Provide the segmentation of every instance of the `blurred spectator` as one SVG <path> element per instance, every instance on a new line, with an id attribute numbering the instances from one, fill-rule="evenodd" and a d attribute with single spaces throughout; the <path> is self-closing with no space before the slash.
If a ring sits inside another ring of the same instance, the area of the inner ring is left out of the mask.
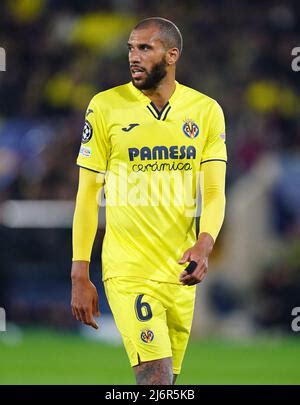
<path id="1" fill-rule="evenodd" d="M 299 306 L 300 284 L 300 247 L 299 241 L 290 245 L 286 244 L 283 253 L 278 257 L 263 270 L 255 292 L 255 307 L 253 312 L 255 320 L 261 327 L 284 331 L 287 333 L 293 333 L 291 326 L 292 316 L 291 318 L 292 309 Z"/>

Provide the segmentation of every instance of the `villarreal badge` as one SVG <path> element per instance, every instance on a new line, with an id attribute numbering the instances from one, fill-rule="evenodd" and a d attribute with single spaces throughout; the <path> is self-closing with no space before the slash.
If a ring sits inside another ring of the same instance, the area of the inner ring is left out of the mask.
<path id="1" fill-rule="evenodd" d="M 148 343 L 152 342 L 152 341 L 154 337 L 154 333 L 151 330 L 147 329 L 149 330 L 145 330 L 141 332 L 141 338 L 143 342 Z"/>
<path id="2" fill-rule="evenodd" d="M 184 122 L 182 129 L 185 135 L 190 138 L 196 138 L 199 134 L 199 128 L 197 124 L 191 119 L 186 119 Z"/>

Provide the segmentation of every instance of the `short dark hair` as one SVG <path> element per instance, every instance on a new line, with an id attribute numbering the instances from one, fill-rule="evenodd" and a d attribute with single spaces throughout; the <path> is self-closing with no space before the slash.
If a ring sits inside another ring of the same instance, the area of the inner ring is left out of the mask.
<path id="1" fill-rule="evenodd" d="M 179 50 L 180 54 L 181 54 L 183 47 L 183 41 L 181 33 L 177 26 L 171 21 L 161 17 L 151 17 L 145 19 L 141 21 L 135 26 L 133 30 L 142 29 L 154 25 L 158 27 L 162 36 L 161 40 L 165 47 L 168 49 L 175 47 Z"/>

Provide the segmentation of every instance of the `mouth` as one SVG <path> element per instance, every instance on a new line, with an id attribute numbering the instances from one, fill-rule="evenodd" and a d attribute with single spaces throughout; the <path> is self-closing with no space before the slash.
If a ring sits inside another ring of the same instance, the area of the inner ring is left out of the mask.
<path id="1" fill-rule="evenodd" d="M 133 79 L 141 79 L 143 76 L 145 72 L 146 71 L 142 68 L 138 66 L 131 66 L 130 68 L 131 74 Z"/>

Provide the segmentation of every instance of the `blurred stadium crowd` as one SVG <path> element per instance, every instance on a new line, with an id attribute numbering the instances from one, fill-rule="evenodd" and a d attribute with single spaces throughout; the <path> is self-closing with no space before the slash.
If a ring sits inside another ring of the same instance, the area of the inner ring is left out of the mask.
<path id="1" fill-rule="evenodd" d="M 0 46 L 5 48 L 7 56 L 7 72 L 0 72 L 0 203 L 10 199 L 52 199 L 75 200 L 78 170 L 75 164 L 79 146 L 85 110 L 90 99 L 96 92 L 130 81 L 127 60 L 127 40 L 131 27 L 142 18 L 157 15 L 172 19 L 182 31 L 184 40 L 184 52 L 178 67 L 178 81 L 211 96 L 219 101 L 226 114 L 229 158 L 228 171 L 228 188 L 252 168 L 264 154 L 270 152 L 278 156 L 283 168 L 283 174 L 272 191 L 274 228 L 283 240 L 298 239 L 300 234 L 300 74 L 291 70 L 291 49 L 300 45 L 300 12 L 298 1 L 243 1 L 238 3 L 231 1 L 198 1 L 94 0 L 2 0 L 0 7 Z M 289 274 L 283 265 L 275 263 L 272 269 L 277 275 L 262 280 L 261 287 L 265 294 L 273 283 L 280 289 L 282 273 Z M 7 230 L 1 227 L 1 240 L 7 240 Z M 293 264 L 293 274 L 299 270 L 299 261 Z M 33 250 L 48 254 L 38 244 Z M 295 278 L 291 276 L 293 286 Z"/>

